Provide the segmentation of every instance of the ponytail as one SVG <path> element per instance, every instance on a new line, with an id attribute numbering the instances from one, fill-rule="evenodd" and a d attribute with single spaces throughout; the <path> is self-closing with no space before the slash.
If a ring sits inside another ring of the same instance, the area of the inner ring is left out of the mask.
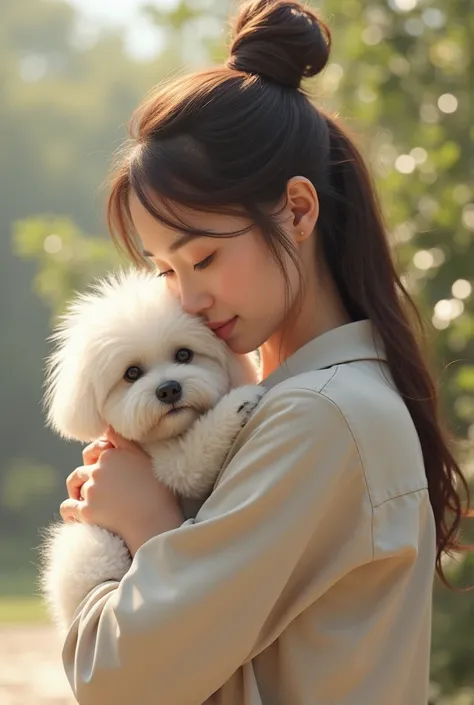
<path id="1" fill-rule="evenodd" d="M 451 450 L 451 441 L 443 430 L 439 415 L 437 391 L 421 351 L 425 335 L 424 326 L 416 306 L 397 274 L 386 237 L 383 218 L 371 177 L 358 150 L 347 133 L 334 119 L 326 117 L 330 141 L 330 182 L 334 192 L 321 207 L 323 218 L 318 225 L 325 258 L 352 320 L 370 319 L 381 336 L 392 378 L 408 409 L 420 439 L 428 483 L 430 500 L 436 525 L 437 547 L 436 569 L 443 582 L 447 584 L 441 560 L 441 554 L 470 549 L 459 544 L 458 534 L 462 517 L 471 515 L 468 509 L 463 510 L 459 487 L 465 494 L 468 508 L 470 500 L 468 484 Z"/>

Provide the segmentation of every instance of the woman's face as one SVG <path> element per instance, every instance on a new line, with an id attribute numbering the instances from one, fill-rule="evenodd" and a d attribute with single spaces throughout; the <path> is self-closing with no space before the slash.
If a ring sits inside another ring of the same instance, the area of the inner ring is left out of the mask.
<path id="1" fill-rule="evenodd" d="M 130 212 L 145 253 L 152 261 L 186 312 L 202 317 L 228 345 L 236 353 L 243 354 L 256 349 L 280 331 L 284 325 L 287 308 L 292 304 L 299 289 L 299 278 L 296 268 L 287 254 L 282 254 L 291 289 L 288 293 L 284 275 L 265 245 L 261 236 L 256 228 L 242 235 L 231 237 L 187 236 L 160 223 L 142 205 L 133 192 L 130 197 Z M 223 233 L 237 231 L 251 224 L 243 217 L 181 209 L 180 213 L 188 226 Z"/>

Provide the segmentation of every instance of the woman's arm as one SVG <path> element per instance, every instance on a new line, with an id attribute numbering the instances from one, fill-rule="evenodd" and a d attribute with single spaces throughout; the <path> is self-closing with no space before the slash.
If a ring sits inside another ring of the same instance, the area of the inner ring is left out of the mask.
<path id="1" fill-rule="evenodd" d="M 321 594 L 344 571 L 371 559 L 370 526 L 371 516 L 357 450 L 351 434 L 337 407 L 325 397 L 308 389 L 269 392 L 242 433 L 243 442 L 225 470 L 217 486 L 196 517 L 176 529 L 152 538 L 138 550 L 131 568 L 120 584 L 112 581 L 96 587 L 81 604 L 66 641 L 63 656 L 68 678 L 81 705 L 96 705 L 100 703 L 154 705 L 158 702 L 188 705 L 204 702 L 244 663 L 269 644 L 304 607 L 304 587 L 314 578 L 315 567 L 322 566 L 318 581 Z"/>

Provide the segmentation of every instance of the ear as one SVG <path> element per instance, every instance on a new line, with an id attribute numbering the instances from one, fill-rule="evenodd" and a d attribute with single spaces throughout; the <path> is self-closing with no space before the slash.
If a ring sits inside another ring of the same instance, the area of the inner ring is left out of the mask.
<path id="1" fill-rule="evenodd" d="M 106 426 L 104 419 L 100 415 L 91 376 L 92 365 L 88 364 L 83 345 L 76 345 L 77 338 L 66 330 L 61 333 L 59 346 L 48 361 L 44 400 L 49 425 L 60 435 L 66 438 L 81 441 L 90 441 L 102 434 Z"/>
<path id="2" fill-rule="evenodd" d="M 285 215 L 288 216 L 290 229 L 292 229 L 295 242 L 299 243 L 307 239 L 312 235 L 318 219 L 319 213 L 319 201 L 317 193 L 313 185 L 307 178 L 299 176 L 294 176 L 287 182 Z"/>

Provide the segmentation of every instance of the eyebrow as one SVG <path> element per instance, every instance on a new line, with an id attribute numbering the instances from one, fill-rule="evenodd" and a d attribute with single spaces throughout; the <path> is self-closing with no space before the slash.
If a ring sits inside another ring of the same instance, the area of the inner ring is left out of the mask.
<path id="1" fill-rule="evenodd" d="M 180 249 L 187 244 L 190 240 L 194 240 L 206 236 L 202 235 L 198 235 L 187 233 L 185 233 L 175 240 L 172 244 L 168 249 L 168 252 L 173 253 Z M 143 250 L 142 253 L 145 257 L 154 257 L 153 253 L 147 250 Z"/>

